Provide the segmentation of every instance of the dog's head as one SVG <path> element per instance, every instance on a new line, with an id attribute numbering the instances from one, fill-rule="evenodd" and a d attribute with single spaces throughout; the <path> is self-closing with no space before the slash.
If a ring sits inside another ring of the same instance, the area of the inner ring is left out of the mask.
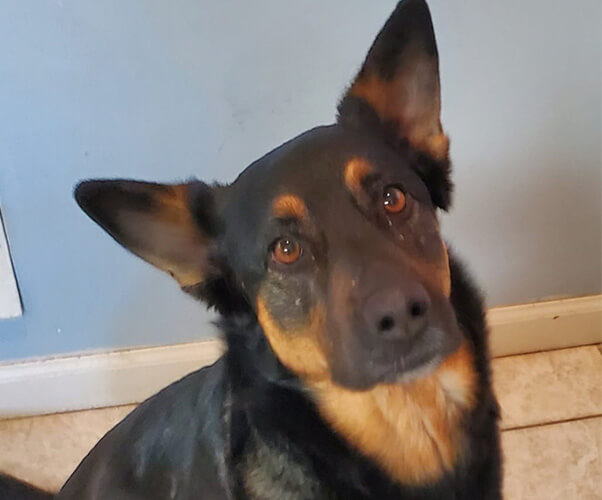
<path id="1" fill-rule="evenodd" d="M 438 57 L 429 10 L 423 0 L 402 1 L 377 37 L 359 73 L 340 102 L 336 124 L 315 128 L 289 141 L 253 163 L 229 186 L 211 186 L 200 182 L 166 185 L 123 180 L 84 181 L 76 189 L 76 199 L 85 212 L 124 246 L 148 262 L 172 275 L 185 290 L 201 297 L 224 314 L 243 312 L 256 316 L 276 356 L 288 368 L 304 379 L 329 379 L 342 386 L 357 389 L 414 377 L 432 369 L 459 346 L 461 337 L 449 299 L 450 283 L 448 256 L 439 232 L 437 209 L 446 209 L 450 199 L 448 140 L 441 127 Z"/>

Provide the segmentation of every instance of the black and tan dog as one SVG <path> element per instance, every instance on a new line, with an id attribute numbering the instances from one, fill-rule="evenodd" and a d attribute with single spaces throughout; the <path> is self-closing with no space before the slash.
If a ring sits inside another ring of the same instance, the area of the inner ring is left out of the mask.
<path id="1" fill-rule="evenodd" d="M 359 73 L 339 104 L 336 124 L 315 128 L 285 143 L 248 167 L 231 185 L 222 186 L 193 182 L 165 185 L 123 180 L 85 181 L 76 188 L 76 199 L 85 212 L 127 249 L 173 276 L 185 290 L 219 311 L 228 349 L 220 361 L 175 383 L 142 404 L 98 443 L 54 499 L 143 499 L 500 499 L 501 471 L 496 402 L 490 383 L 486 326 L 480 297 L 440 237 L 436 210 L 449 208 L 451 188 L 448 140 L 441 127 L 438 57 L 429 11 L 423 0 L 403 0 L 375 40 Z M 6 477 L 0 485 L 0 499 L 47 498 Z"/>

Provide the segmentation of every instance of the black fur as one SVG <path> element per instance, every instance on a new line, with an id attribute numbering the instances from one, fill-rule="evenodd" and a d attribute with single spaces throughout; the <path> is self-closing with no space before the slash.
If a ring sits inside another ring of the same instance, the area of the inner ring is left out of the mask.
<path id="1" fill-rule="evenodd" d="M 400 2 L 377 36 L 367 55 L 359 75 L 374 72 L 381 78 L 385 80 L 392 80 L 406 63 L 403 59 L 426 58 L 438 61 L 438 53 L 433 25 L 429 9 L 424 1 L 409 0 Z"/>
<path id="2" fill-rule="evenodd" d="M 55 497 L 53 494 L 45 492 L 8 475 L 0 474 L 0 500 L 49 500 Z"/>

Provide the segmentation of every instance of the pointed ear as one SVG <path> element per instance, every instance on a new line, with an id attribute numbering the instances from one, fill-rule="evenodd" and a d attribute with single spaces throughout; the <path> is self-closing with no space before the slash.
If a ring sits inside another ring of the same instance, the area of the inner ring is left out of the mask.
<path id="1" fill-rule="evenodd" d="M 430 13 L 425 0 L 402 0 L 377 36 L 356 78 L 339 106 L 339 122 L 357 122 L 358 116 L 351 116 L 355 109 L 351 102 L 355 98 L 369 105 L 378 116 L 380 122 L 387 125 L 397 139 L 407 141 L 411 146 L 435 160 L 447 159 L 449 145 L 447 136 L 443 133 L 440 121 L 440 91 L 437 47 Z"/>
<path id="2" fill-rule="evenodd" d="M 214 189 L 200 182 L 168 185 L 126 180 L 90 180 L 80 183 L 75 190 L 75 198 L 80 207 L 121 245 L 156 267 L 171 274 L 184 288 L 202 283 L 210 270 L 208 251 L 212 236 L 211 212 Z"/>

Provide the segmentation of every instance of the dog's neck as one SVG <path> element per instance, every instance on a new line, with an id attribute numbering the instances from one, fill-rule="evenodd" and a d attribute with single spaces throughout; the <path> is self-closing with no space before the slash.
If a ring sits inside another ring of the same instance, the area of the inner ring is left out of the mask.
<path id="1" fill-rule="evenodd" d="M 255 356 L 235 355 L 236 370 L 242 378 L 238 388 L 253 408 L 257 407 L 258 418 L 265 414 L 262 404 L 273 404 L 262 397 L 271 385 L 310 397 L 323 421 L 349 446 L 371 460 L 395 482 L 408 486 L 417 486 L 435 483 L 455 467 L 462 455 L 463 447 L 463 418 L 475 403 L 478 379 L 469 345 L 466 341 L 458 350 L 449 356 L 431 373 L 411 381 L 393 384 L 383 384 L 366 391 L 351 391 L 328 380 L 302 381 L 290 374 L 282 367 L 263 339 L 249 335 L 236 340 L 247 343 L 246 347 L 255 350 Z M 230 337 L 230 355 L 234 355 L 234 346 Z M 251 358 L 255 361 L 254 366 L 244 366 Z M 253 330 L 245 330 L 248 335 Z"/>
<path id="2" fill-rule="evenodd" d="M 354 391 L 343 388 L 330 381 L 321 381 L 309 384 L 321 415 L 351 446 L 380 465 L 396 481 L 405 485 L 421 485 L 437 481 L 447 472 L 452 470 L 461 454 L 463 442 L 462 417 L 474 404 L 477 381 L 468 344 L 463 344 L 458 350 L 447 358 L 433 373 L 410 382 L 394 384 L 383 384 L 366 391 Z"/>

